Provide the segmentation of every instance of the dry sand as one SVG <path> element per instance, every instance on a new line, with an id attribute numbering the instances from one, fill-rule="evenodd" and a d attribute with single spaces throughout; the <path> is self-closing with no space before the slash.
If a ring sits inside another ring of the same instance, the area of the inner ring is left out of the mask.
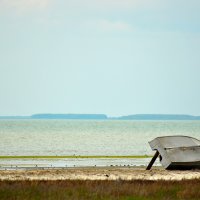
<path id="1" fill-rule="evenodd" d="M 172 180 L 193 179 L 200 179 L 200 170 L 178 171 L 179 170 L 174 171 L 170 171 L 159 168 L 155 168 L 147 172 L 144 168 L 122 167 L 86 167 L 84 168 L 78 168 L 56 169 L 50 169 L 46 170 L 42 169 L 27 170 L 22 169 L 10 170 L 0 170 L 0 180 L 121 180 Z"/>

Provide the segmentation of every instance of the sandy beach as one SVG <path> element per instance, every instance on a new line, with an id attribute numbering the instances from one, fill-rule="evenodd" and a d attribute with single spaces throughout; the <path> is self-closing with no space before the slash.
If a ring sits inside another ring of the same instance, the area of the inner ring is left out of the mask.
<path id="1" fill-rule="evenodd" d="M 161 168 L 155 168 L 148 171 L 144 169 L 146 168 L 118 167 L 82 167 L 78 168 L 54 169 L 33 169 L 29 170 L 25 169 L 7 170 L 0 170 L 0 180 L 58 180 L 183 180 L 200 179 L 200 170 L 178 171 L 171 171 L 165 170 Z"/>

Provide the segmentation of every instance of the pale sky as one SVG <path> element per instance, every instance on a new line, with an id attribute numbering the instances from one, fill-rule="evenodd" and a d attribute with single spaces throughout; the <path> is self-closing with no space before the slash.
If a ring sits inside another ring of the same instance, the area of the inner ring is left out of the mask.
<path id="1" fill-rule="evenodd" d="M 0 0 L 0 115 L 28 115 L 36 113 L 103 113 L 114 116 L 133 114 L 185 114 L 200 115 L 200 0 L 185 1 L 181 0 L 47 0 Z"/>

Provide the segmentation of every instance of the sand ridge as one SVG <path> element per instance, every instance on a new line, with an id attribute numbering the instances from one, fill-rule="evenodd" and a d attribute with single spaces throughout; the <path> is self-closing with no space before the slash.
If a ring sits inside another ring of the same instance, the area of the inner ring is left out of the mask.
<path id="1" fill-rule="evenodd" d="M 200 179 L 200 170 L 194 170 L 182 171 L 176 170 L 172 171 L 166 170 L 160 168 L 156 168 L 148 171 L 144 168 L 122 167 L 83 167 L 81 168 L 77 168 L 55 169 L 32 169 L 30 170 L 24 169 L 8 170 L 0 170 L 0 180 L 172 180 L 195 179 Z"/>

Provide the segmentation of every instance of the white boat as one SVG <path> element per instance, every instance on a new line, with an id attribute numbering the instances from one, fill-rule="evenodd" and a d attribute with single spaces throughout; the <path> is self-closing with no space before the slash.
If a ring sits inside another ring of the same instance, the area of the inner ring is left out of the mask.
<path id="1" fill-rule="evenodd" d="M 181 170 L 196 169 L 200 169 L 200 140 L 193 138 L 194 137 L 183 136 L 179 135 L 181 136 L 170 136 L 158 137 L 153 140 L 149 142 L 151 149 L 156 151 L 156 152 L 146 169 L 150 170 L 157 157 L 159 157 L 162 165 L 165 169 L 174 170 Z"/>

